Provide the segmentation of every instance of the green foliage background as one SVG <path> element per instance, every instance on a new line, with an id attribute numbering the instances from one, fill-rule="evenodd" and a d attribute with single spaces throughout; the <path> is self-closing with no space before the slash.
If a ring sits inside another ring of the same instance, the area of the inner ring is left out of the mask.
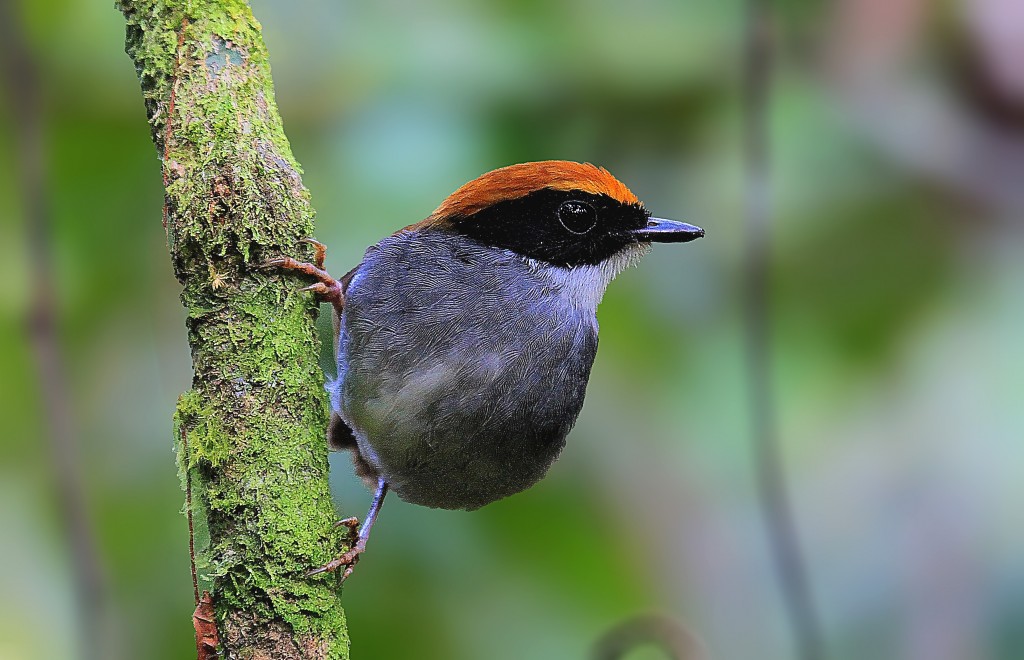
<path id="1" fill-rule="evenodd" d="M 530 491 L 472 513 L 434 511 L 388 501 L 366 557 L 344 591 L 355 658 L 579 658 L 601 633 L 628 616 L 657 610 L 684 622 L 720 658 L 789 658 L 792 650 L 753 492 L 739 306 L 742 247 L 739 66 L 741 7 L 736 1 L 538 2 L 267 0 L 253 3 L 271 54 L 280 110 L 318 213 L 318 238 L 329 245 L 328 269 L 345 273 L 378 238 L 427 215 L 452 189 L 485 170 L 518 161 L 558 158 L 592 161 L 610 168 L 657 214 L 705 226 L 707 238 L 682 247 L 661 247 L 614 283 L 600 309 L 601 347 L 583 415 L 549 478 Z M 930 164 L 908 160 L 870 130 L 889 121 L 885 110 L 864 126 L 829 82 L 826 65 L 840 13 L 833 4 L 783 3 L 782 49 L 775 101 L 775 346 L 781 423 L 793 498 L 816 595 L 834 658 L 1018 658 L 1024 651 L 1023 479 L 1024 451 L 1024 238 L 1021 209 L 967 193 Z M 161 181 L 134 71 L 123 49 L 123 18 L 109 3 L 25 0 L 22 23 L 43 72 L 58 308 L 90 512 L 111 597 L 121 658 L 182 658 L 194 653 L 186 530 L 172 449 L 171 414 L 191 374 L 182 310 L 160 226 Z M 68 547 L 57 513 L 37 380 L 25 336 L 29 268 L 13 141 L 18 128 L 4 113 L 0 133 L 0 449 L 0 658 L 74 658 L 78 642 Z M 921 38 L 908 43 L 908 81 L 931 83 L 963 122 L 990 124 L 1019 140 L 1023 122 L 993 117 L 972 101 L 957 64 L 965 18 L 948 8 L 927 14 Z M 369 500 L 345 456 L 332 456 L 332 484 L 344 515 L 362 515 Z M 942 133 L 905 136 L 907 140 L 942 142 Z"/>

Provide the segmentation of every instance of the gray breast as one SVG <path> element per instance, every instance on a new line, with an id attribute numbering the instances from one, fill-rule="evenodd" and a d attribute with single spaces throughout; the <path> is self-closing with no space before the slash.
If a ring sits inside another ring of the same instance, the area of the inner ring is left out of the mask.
<path id="1" fill-rule="evenodd" d="M 488 248 L 470 239 L 435 231 L 402 232 L 369 249 L 348 288 L 339 341 L 335 408 L 354 432 L 361 457 L 383 475 L 401 499 L 426 506 L 473 509 L 526 488 L 542 477 L 558 454 L 580 410 L 597 346 L 597 327 L 593 309 L 579 309 L 531 265 L 511 252 Z"/>

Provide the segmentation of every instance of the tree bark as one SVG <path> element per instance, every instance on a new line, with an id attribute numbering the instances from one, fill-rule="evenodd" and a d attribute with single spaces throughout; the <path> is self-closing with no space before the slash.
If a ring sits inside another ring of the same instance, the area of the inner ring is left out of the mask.
<path id="1" fill-rule="evenodd" d="M 341 549 L 327 479 L 326 429 L 328 412 L 314 324 L 317 306 L 294 279 L 260 271 L 256 265 L 274 256 L 303 254 L 296 240 L 312 234 L 314 213 L 284 133 L 274 98 L 268 58 L 259 25 L 244 0 L 117 0 L 127 22 L 126 49 L 138 72 L 152 137 L 163 163 L 164 221 L 174 273 L 181 283 L 194 369 L 193 388 L 180 397 L 175 417 L 177 450 L 183 482 L 188 484 L 195 513 L 208 526 L 209 540 L 200 562 L 211 581 L 222 658 L 348 658 L 348 635 L 335 578 L 304 578 L 306 571 L 331 559 Z"/>

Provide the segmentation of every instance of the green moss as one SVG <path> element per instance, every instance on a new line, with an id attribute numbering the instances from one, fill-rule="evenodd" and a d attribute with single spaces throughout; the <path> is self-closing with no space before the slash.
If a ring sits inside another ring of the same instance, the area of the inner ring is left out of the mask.
<path id="1" fill-rule="evenodd" d="M 221 465 L 230 455 L 232 441 L 228 431 L 220 423 L 217 409 L 210 405 L 197 390 L 189 390 L 179 398 L 178 405 L 175 415 L 175 428 L 186 433 L 189 445 L 187 454 L 183 452 L 186 468 L 190 469 L 201 462 L 213 467 Z"/>
<path id="2" fill-rule="evenodd" d="M 137 67 L 153 138 L 164 165 L 168 240 L 175 273 L 181 283 L 195 373 L 192 388 L 180 397 L 175 417 L 181 474 L 192 474 L 194 504 L 202 509 L 211 540 L 206 554 L 220 626 L 248 625 L 257 630 L 279 629 L 282 622 L 305 642 L 301 646 L 319 650 L 309 657 L 346 658 L 349 650 L 345 619 L 332 579 L 305 579 L 306 570 L 330 560 L 340 549 L 328 485 L 325 434 L 328 412 L 314 324 L 316 309 L 309 296 L 297 293 L 297 281 L 261 271 L 253 265 L 282 253 L 298 255 L 298 239 L 312 234 L 314 215 L 275 105 L 266 48 L 247 4 L 238 0 L 119 0 L 128 24 L 126 49 Z M 232 634 L 222 628 L 221 639 L 241 638 L 237 648 L 226 648 L 226 658 L 275 653 L 268 635 Z"/>

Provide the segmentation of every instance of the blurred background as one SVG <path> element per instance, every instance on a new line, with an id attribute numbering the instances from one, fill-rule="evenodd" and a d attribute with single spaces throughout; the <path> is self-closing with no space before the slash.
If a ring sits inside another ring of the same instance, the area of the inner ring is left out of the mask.
<path id="1" fill-rule="evenodd" d="M 742 4 L 685 1 L 254 0 L 271 56 L 280 110 L 316 209 L 331 272 L 345 272 L 378 238 L 425 216 L 458 185 L 497 165 L 551 158 L 590 161 L 610 168 L 657 214 L 705 226 L 707 238 L 681 248 L 661 247 L 612 285 L 600 309 L 601 347 L 583 412 L 560 461 L 538 487 L 473 513 L 436 511 L 388 501 L 365 559 L 344 591 L 355 658 L 582 659 L 599 636 L 629 617 L 655 612 L 680 622 L 718 659 L 796 657 L 757 501 L 743 336 Z M 1017 0 L 836 0 L 780 3 L 772 130 L 774 380 L 788 487 L 829 656 L 836 659 L 1007 660 L 1024 657 L 1024 6 Z M 108 0 L 8 0 L 7 34 L 19 34 L 38 73 L 41 103 L 26 113 L 18 84 L 5 84 L 0 114 L 0 658 L 79 658 L 83 612 L 76 605 L 79 566 L 91 566 L 85 621 L 102 620 L 110 657 L 158 659 L 194 656 L 187 534 L 172 447 L 171 416 L 176 397 L 190 385 L 189 351 L 160 221 L 163 188 L 135 73 L 123 49 L 123 21 Z M 29 211 L 39 201 L 52 227 L 44 241 L 57 354 L 49 356 L 29 330 L 40 293 Z M 332 457 L 332 484 L 342 515 L 363 515 L 369 501 L 345 454 Z M 44 187 L 36 195 L 25 184 L 26 131 L 38 120 Z M 65 420 L 47 419 L 47 363 L 64 384 Z M 64 514 L 69 500 L 88 523 L 70 531 Z M 79 449 L 56 448 L 48 438 L 63 428 Z M 71 549 L 73 536 L 95 549 L 95 558 Z M 648 648 L 630 659 L 663 657 Z"/>

